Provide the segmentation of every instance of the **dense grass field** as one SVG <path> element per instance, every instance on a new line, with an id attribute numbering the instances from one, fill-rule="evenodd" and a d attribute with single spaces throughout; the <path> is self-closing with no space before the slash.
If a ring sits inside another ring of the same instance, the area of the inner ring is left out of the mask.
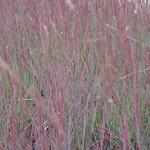
<path id="1" fill-rule="evenodd" d="M 150 150 L 150 7 L 149 0 L 0 0 L 0 150 Z"/>

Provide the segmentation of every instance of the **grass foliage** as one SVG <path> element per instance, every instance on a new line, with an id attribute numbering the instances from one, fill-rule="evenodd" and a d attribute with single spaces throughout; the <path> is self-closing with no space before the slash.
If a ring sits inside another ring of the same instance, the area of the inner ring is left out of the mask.
<path id="1" fill-rule="evenodd" d="M 3 150 L 146 150 L 150 149 L 150 45 L 150 6 L 148 0 L 44 0 L 1 0 L 0 3 L 0 149 Z"/>

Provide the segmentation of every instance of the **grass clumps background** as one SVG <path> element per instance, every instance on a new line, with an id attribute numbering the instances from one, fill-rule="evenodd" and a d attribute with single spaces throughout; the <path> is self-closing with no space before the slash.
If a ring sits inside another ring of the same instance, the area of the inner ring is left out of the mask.
<path id="1" fill-rule="evenodd" d="M 81 0 L 29 0 L 1 0 L 0 3 L 0 149 L 5 150 L 109 150 L 146 150 L 150 149 L 150 47 L 150 6 L 148 0 Z"/>

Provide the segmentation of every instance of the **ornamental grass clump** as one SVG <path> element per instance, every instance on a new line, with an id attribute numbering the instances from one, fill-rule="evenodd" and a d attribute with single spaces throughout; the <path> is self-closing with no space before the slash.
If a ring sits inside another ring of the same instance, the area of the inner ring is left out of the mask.
<path id="1" fill-rule="evenodd" d="M 148 150 L 150 147 L 150 129 L 149 125 L 150 95 L 150 11 L 150 0 L 82 0 L 78 1 L 74 0 L 32 0 L 28 1 L 24 0 L 1 0 L 0 3 L 0 149 L 5 150 L 88 150 Z"/>

